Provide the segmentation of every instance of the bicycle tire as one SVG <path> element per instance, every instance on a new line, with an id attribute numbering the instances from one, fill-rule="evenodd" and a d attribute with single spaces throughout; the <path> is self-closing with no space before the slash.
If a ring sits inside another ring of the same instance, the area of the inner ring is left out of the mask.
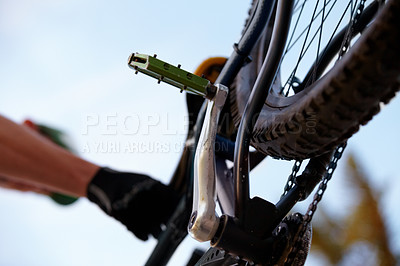
<path id="1" fill-rule="evenodd" d="M 389 102 L 394 97 L 400 86 L 400 49 L 398 45 L 400 41 L 400 1 L 389 0 L 379 11 L 374 20 L 362 33 L 360 37 L 347 53 L 322 77 L 299 93 L 289 97 L 282 97 L 274 93 L 270 93 L 254 127 L 251 143 L 256 149 L 275 158 L 284 159 L 304 159 L 318 156 L 332 149 L 353 135 L 363 125 L 370 121 L 374 115 L 380 111 L 380 104 Z M 238 126 L 245 107 L 268 47 L 268 28 L 252 51 L 252 57 L 256 59 L 241 69 L 231 89 L 230 98 L 231 111 L 236 126 Z"/>

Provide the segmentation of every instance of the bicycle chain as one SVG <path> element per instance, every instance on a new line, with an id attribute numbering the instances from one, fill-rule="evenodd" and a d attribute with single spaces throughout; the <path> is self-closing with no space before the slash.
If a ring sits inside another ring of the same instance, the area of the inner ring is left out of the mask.
<path id="1" fill-rule="evenodd" d="M 312 219 L 315 212 L 317 208 L 318 203 L 322 200 L 322 197 L 325 192 L 327 188 L 327 183 L 330 181 L 337 166 L 337 162 L 339 161 L 343 154 L 345 148 L 348 142 L 344 142 L 336 148 L 335 152 L 330 163 L 329 164 L 326 172 L 318 188 L 318 189 L 314 195 L 314 198 L 312 202 L 309 206 L 307 211 L 303 218 L 303 220 L 307 223 L 311 222 Z"/>
<path id="2" fill-rule="evenodd" d="M 285 186 L 283 194 L 282 193 L 281 198 L 287 194 L 294 185 L 295 183 L 295 179 L 297 175 L 297 174 L 300 169 L 302 162 L 302 160 L 296 160 L 296 161 L 292 168 L 292 172 L 289 176 Z"/>
<path id="3" fill-rule="evenodd" d="M 338 162 L 342 156 L 345 148 L 348 142 L 344 142 L 336 148 L 333 156 L 331 161 L 328 166 L 325 174 L 316 192 L 315 192 L 313 200 L 310 204 L 305 215 L 303 217 L 303 223 L 300 228 L 297 239 L 292 248 L 286 260 L 285 265 L 292 265 L 293 260 L 296 258 L 297 252 L 302 245 L 301 241 L 307 230 L 309 224 L 310 224 L 315 213 L 318 205 L 322 198 L 327 188 L 327 184 L 331 179 L 336 168 Z"/>
<path id="4" fill-rule="evenodd" d="M 337 60 L 340 60 L 344 55 L 347 51 L 350 45 L 351 39 L 354 29 L 355 26 L 358 22 L 364 9 L 366 0 L 361 0 L 358 6 L 354 16 L 351 22 L 351 26 L 349 30 L 347 32 L 342 44 Z"/>
<path id="5" fill-rule="evenodd" d="M 327 184 L 331 179 L 336 168 L 338 162 L 342 156 L 345 148 L 348 142 L 344 142 L 336 148 L 333 156 L 329 164 L 322 180 L 320 183 L 318 188 L 314 195 L 313 201 L 310 204 L 305 215 L 303 217 L 303 223 L 301 226 L 297 239 L 292 248 L 285 262 L 285 265 L 291 265 L 296 257 L 298 251 L 301 246 L 301 240 L 306 232 L 309 225 L 310 224 L 315 213 L 318 205 L 322 198 L 327 188 Z M 350 28 L 345 37 L 340 50 L 339 55 L 337 60 L 341 59 L 347 51 L 349 47 L 351 42 L 351 38 L 354 27 L 359 20 L 364 8 L 366 0 L 361 0 L 358 6 L 354 16 L 351 22 Z M 284 192 L 282 196 L 286 194 L 292 188 L 294 184 L 294 180 L 300 167 L 298 161 L 296 161 L 293 167 L 292 172 L 288 179 Z"/>

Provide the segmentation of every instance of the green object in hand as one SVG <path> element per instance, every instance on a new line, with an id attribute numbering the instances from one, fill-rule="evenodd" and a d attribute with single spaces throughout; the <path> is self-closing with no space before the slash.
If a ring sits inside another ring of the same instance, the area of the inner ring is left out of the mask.
<path id="1" fill-rule="evenodd" d="M 65 134 L 61 131 L 44 125 L 36 125 L 38 129 L 41 134 L 47 137 L 53 142 L 59 146 L 71 152 L 72 152 L 72 150 L 64 139 Z M 61 205 L 69 205 L 73 203 L 78 200 L 78 198 L 72 196 L 66 195 L 59 193 L 53 193 L 49 195 L 49 196 L 52 200 Z"/>
<path id="2" fill-rule="evenodd" d="M 78 200 L 78 198 L 62 194 L 58 193 L 52 193 L 49 197 L 57 203 L 61 205 L 69 205 L 73 203 Z"/>

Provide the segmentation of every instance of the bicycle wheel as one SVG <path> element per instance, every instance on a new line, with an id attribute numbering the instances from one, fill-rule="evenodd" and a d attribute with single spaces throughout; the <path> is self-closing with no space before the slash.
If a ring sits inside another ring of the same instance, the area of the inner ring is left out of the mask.
<path id="1" fill-rule="evenodd" d="M 289 37 L 279 72 L 254 128 L 251 143 L 258 150 L 275 158 L 288 159 L 303 159 L 313 157 L 327 152 L 354 134 L 358 130 L 360 125 L 366 124 L 380 109 L 380 104 L 389 102 L 399 88 L 400 78 L 400 1 L 393 0 L 385 1 L 371 1 L 361 13 L 361 8 L 365 1 L 347 1 L 327 0 L 317 1 L 297 1 L 295 5 Z M 267 51 L 271 30 L 267 28 L 253 50 L 251 55 L 254 60 L 241 69 L 232 87 L 230 98 L 231 111 L 237 127 Z M 305 10 L 312 10 L 307 19 Z M 351 40 L 350 44 L 343 40 Z M 335 61 L 339 56 L 340 60 Z M 345 55 L 341 55 L 346 50 Z"/>

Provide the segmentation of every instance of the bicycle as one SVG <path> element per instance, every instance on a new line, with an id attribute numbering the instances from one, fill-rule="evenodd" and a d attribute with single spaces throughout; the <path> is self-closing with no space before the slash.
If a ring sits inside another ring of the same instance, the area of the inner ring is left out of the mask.
<path id="1" fill-rule="evenodd" d="M 285 56 L 289 56 L 297 36 L 288 30 L 298 28 L 307 1 L 258 1 L 252 2 L 252 9 L 241 40 L 234 47 L 234 51 L 228 61 L 213 61 L 214 67 L 224 66 L 214 83 L 151 56 L 134 53 L 127 62 L 133 69 L 208 99 L 208 107 L 204 104 L 199 108 L 191 107 L 196 113 L 196 123 L 190 130 L 182 158 L 171 183 L 183 195 L 181 202 L 163 234 L 147 265 L 164 265 L 186 235 L 186 225 L 193 237 L 201 241 L 210 241 L 213 247 L 195 265 L 240 265 L 263 264 L 298 265 L 304 263 L 309 248 L 311 231 L 310 223 L 346 145 L 346 140 L 356 132 L 361 124 L 365 124 L 379 111 L 380 103 L 388 103 L 399 88 L 400 62 L 399 58 L 400 22 L 398 17 L 400 6 L 398 1 L 372 1 L 367 6 L 365 1 L 349 1 L 344 13 L 350 12 L 350 19 L 340 31 L 338 29 L 344 15 L 326 41 L 326 46 L 322 45 L 324 23 L 337 1 L 325 0 L 321 9 L 318 1 L 313 9 L 311 22 L 299 36 L 306 36 L 300 48 L 300 56 L 285 78 Z M 249 171 L 264 159 L 266 155 L 279 159 L 296 160 L 279 203 L 273 204 L 257 197 L 249 198 Z M 287 215 L 296 203 L 308 197 L 318 185 L 314 199 L 305 215 L 297 214 Z M 318 39 L 315 56 L 309 68 L 301 70 L 301 60 L 312 45 L 307 38 Z M 215 198 L 217 194 L 222 214 L 219 218 L 215 213 Z M 317 18 L 322 20 L 315 33 L 310 35 L 312 24 Z M 298 175 L 301 163 L 304 159 L 310 159 L 302 173 Z M 224 160 L 234 161 L 234 166 L 230 169 Z M 249 152 L 250 145 L 256 148 L 257 152 Z M 293 12 L 296 23 L 290 23 Z M 197 100 L 189 99 L 194 104 L 198 104 Z M 353 43 L 356 35 L 362 35 Z M 332 65 L 335 56 L 339 59 Z M 193 212 L 190 206 L 193 197 Z"/>

